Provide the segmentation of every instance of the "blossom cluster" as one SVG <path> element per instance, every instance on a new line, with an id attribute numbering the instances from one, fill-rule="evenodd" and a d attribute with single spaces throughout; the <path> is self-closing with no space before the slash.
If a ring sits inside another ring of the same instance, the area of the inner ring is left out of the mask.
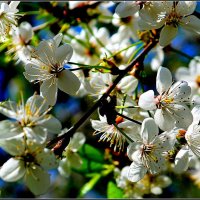
<path id="1" fill-rule="evenodd" d="M 70 137 L 66 134 L 72 130 L 62 126 L 61 122 L 49 112 L 57 105 L 60 90 L 69 95 L 81 98 L 90 96 L 94 102 L 98 102 L 98 119 L 90 119 L 90 125 L 94 130 L 93 135 L 99 136 L 99 142 L 107 142 L 110 149 L 120 153 L 125 152 L 130 164 L 124 163 L 121 168 L 111 162 L 110 165 L 114 165 L 114 173 L 117 186 L 124 191 L 125 197 L 132 198 L 141 198 L 146 194 L 160 195 L 163 189 L 172 183 L 171 179 L 164 173 L 169 169 L 176 174 L 184 173 L 192 168 L 196 173 L 199 171 L 200 143 L 200 57 L 196 56 L 190 59 L 188 68 L 181 66 L 175 71 L 175 77 L 171 71 L 171 66 L 164 66 L 164 60 L 166 49 L 172 50 L 171 44 L 181 28 L 191 31 L 197 37 L 200 33 L 200 21 L 194 13 L 197 5 L 196 1 L 141 1 L 117 2 L 101 2 L 91 1 L 78 2 L 68 1 L 68 13 L 89 7 L 84 18 L 75 18 L 70 23 L 57 19 L 52 22 L 61 28 L 49 39 L 40 40 L 36 33 L 42 26 L 33 27 L 29 22 L 23 21 L 18 25 L 19 18 L 24 18 L 17 8 L 20 2 L 0 3 L 0 22 L 1 44 L 7 48 L 6 55 L 13 58 L 17 65 L 23 65 L 23 77 L 34 86 L 38 87 L 39 93 L 35 93 L 25 101 L 22 94 L 19 102 L 8 100 L 0 102 L 0 113 L 10 119 L 0 120 L 0 147 L 12 156 L 0 167 L 0 179 L 9 182 L 13 182 L 23 179 L 24 183 L 34 195 L 41 195 L 48 191 L 50 184 L 50 175 L 48 171 L 56 168 L 61 176 L 68 178 L 73 170 L 82 167 L 83 163 L 79 151 L 86 141 L 86 133 L 74 131 L 60 156 L 52 150 L 60 148 L 58 140 L 53 149 L 49 149 L 48 143 L 57 138 Z M 144 87 L 146 75 L 145 58 L 149 53 L 154 53 L 153 58 L 149 61 L 150 71 L 156 72 L 155 87 Z M 141 56 L 141 49 L 147 49 L 149 44 L 154 44 L 149 52 Z M 75 30 L 73 22 L 82 27 L 80 31 Z M 110 24 L 118 31 L 113 32 L 107 28 Z M 89 20 L 93 12 L 98 18 Z M 45 23 L 43 27 L 51 27 L 51 23 Z M 114 6 L 115 10 L 113 13 L 109 8 Z M 108 26 L 100 26 L 101 23 Z M 57 1 L 56 6 L 60 6 Z"/>

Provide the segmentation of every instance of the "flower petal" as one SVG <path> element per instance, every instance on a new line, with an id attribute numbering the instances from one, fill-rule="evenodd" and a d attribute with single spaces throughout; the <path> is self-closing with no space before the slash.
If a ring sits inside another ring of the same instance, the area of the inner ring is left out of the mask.
<path id="1" fill-rule="evenodd" d="M 2 120 L 4 121 L 0 121 L 0 140 L 2 140 L 3 138 L 3 140 L 14 137 L 22 133 L 23 131 L 20 125 L 16 122 L 16 123 L 12 121 L 6 120 Z"/>
<path id="2" fill-rule="evenodd" d="M 13 119 L 17 119 L 18 118 L 17 115 L 17 104 L 15 102 L 11 101 L 4 101 L 6 102 L 1 102 L 0 105 L 0 113 L 8 117 Z"/>
<path id="3" fill-rule="evenodd" d="M 132 164 L 130 166 L 128 174 L 128 180 L 132 182 L 136 182 L 142 179 L 147 172 L 147 169 L 141 164 L 136 162 L 132 162 Z"/>
<path id="4" fill-rule="evenodd" d="M 126 93 L 131 96 L 136 88 L 138 84 L 138 80 L 134 77 L 130 75 L 131 76 L 127 76 L 123 78 L 122 79 L 117 86 L 123 93 Z"/>
<path id="5" fill-rule="evenodd" d="M 61 175 L 68 178 L 70 174 L 71 170 L 70 168 L 70 164 L 66 158 L 62 159 L 59 163 L 59 165 L 58 170 Z"/>
<path id="6" fill-rule="evenodd" d="M 47 104 L 51 105 L 51 106 L 55 105 L 57 98 L 57 80 L 56 78 L 52 78 L 50 79 L 49 79 L 45 81 L 41 84 L 40 90 L 41 96 L 45 98 L 47 102 Z"/>
<path id="7" fill-rule="evenodd" d="M 49 106 L 46 102 L 44 98 L 39 95 L 34 95 L 29 98 L 28 99 L 26 102 L 26 107 L 31 110 L 32 115 L 33 114 L 37 113 L 37 115 L 41 115 L 42 114 L 47 110 Z"/>
<path id="8" fill-rule="evenodd" d="M 171 130 L 175 125 L 175 120 L 173 119 L 171 114 L 165 110 L 161 109 L 157 109 L 155 113 L 154 118 L 156 123 L 159 127 L 160 128 L 165 131 Z"/>
<path id="9" fill-rule="evenodd" d="M 172 40 L 176 37 L 178 30 L 178 28 L 173 26 L 167 25 L 165 25 L 162 29 L 160 33 L 159 44 L 164 47 L 170 44 Z"/>
<path id="10" fill-rule="evenodd" d="M 177 154 L 175 158 L 175 164 L 174 171 L 177 173 L 181 173 L 187 170 L 189 165 L 189 151 L 186 149 L 181 149 Z"/>
<path id="11" fill-rule="evenodd" d="M 152 110 L 156 109 L 156 103 L 154 97 L 154 91 L 152 90 L 150 90 L 144 93 L 140 96 L 138 104 L 140 108 L 141 107 L 143 109 L 148 110 Z"/>
<path id="12" fill-rule="evenodd" d="M 19 32 L 22 39 L 25 43 L 28 43 L 32 38 L 34 33 L 32 27 L 30 23 L 26 22 L 22 22 L 19 27 Z"/>
<path id="13" fill-rule="evenodd" d="M 81 146 L 85 143 L 86 139 L 85 135 L 84 134 L 80 132 L 76 132 L 73 137 L 73 139 L 72 137 L 68 146 L 73 152 L 75 152 L 79 150 Z"/>
<path id="14" fill-rule="evenodd" d="M 189 96 L 190 98 L 191 92 L 191 88 L 186 81 L 179 81 L 177 82 L 171 86 L 170 91 L 169 89 L 168 95 L 169 99 L 171 97 L 175 100 L 173 101 L 178 101 L 180 102 L 184 100 L 188 100 Z"/>
<path id="15" fill-rule="evenodd" d="M 181 20 L 180 24 L 182 25 L 180 26 L 187 30 L 190 31 L 194 32 L 198 34 L 200 34 L 200 19 L 193 15 L 189 16 L 188 16 L 182 19 Z"/>
<path id="16" fill-rule="evenodd" d="M 169 89 L 172 84 L 172 77 L 171 73 L 168 69 L 164 67 L 160 67 L 158 70 L 156 80 L 156 88 L 159 93 L 160 94 L 161 94 Z"/>
<path id="17" fill-rule="evenodd" d="M 57 48 L 55 54 L 56 54 L 55 56 L 58 63 L 62 63 L 66 60 L 67 61 L 69 61 L 72 56 L 73 52 L 73 51 L 72 47 L 68 44 L 65 44 Z"/>
<path id="18" fill-rule="evenodd" d="M 20 179 L 24 176 L 26 170 L 24 164 L 25 163 L 21 160 L 16 159 L 14 158 L 10 158 L 7 162 L 6 161 L 2 167 L 1 166 L 0 173 L 0 177 L 5 181 L 10 182 L 14 182 Z"/>
<path id="19" fill-rule="evenodd" d="M 43 167 L 43 169 L 47 170 L 56 168 L 58 165 L 58 163 L 54 154 L 52 151 L 46 148 L 45 147 L 44 151 L 41 151 L 43 152 L 37 154 L 36 157 L 37 162 Z"/>
<path id="20" fill-rule="evenodd" d="M 59 120 L 54 117 L 50 115 L 46 115 L 43 121 L 42 118 L 37 124 L 41 126 L 46 129 L 47 129 L 48 132 L 51 133 L 57 134 L 61 132 L 62 126 Z"/>
<path id="21" fill-rule="evenodd" d="M 59 74 L 58 79 L 58 88 L 64 92 L 69 94 L 71 95 L 75 95 L 78 90 L 80 86 L 80 82 L 78 78 L 75 74 L 68 70 L 64 70 Z"/>
<path id="22" fill-rule="evenodd" d="M 140 134 L 142 139 L 143 139 L 143 143 L 147 144 L 151 143 L 152 140 L 157 136 L 158 136 L 158 134 L 159 130 L 157 124 L 156 126 L 155 122 L 153 118 L 147 118 L 143 121 Z"/>
<path id="23" fill-rule="evenodd" d="M 134 15 L 138 10 L 139 12 L 140 6 L 136 3 L 138 2 L 134 2 L 133 1 L 129 2 L 123 2 L 119 3 L 117 7 L 116 8 L 115 13 L 116 13 L 122 18 L 123 18 Z"/>
<path id="24" fill-rule="evenodd" d="M 30 140 L 40 144 L 42 144 L 46 141 L 47 137 L 47 130 L 39 126 L 34 126 L 36 127 L 24 127 L 23 129 L 25 133 L 27 138 Z"/>
<path id="25" fill-rule="evenodd" d="M 195 10 L 197 3 L 196 1 L 179 1 L 176 7 L 176 11 L 180 16 L 184 16 L 191 15 Z"/>
<path id="26" fill-rule="evenodd" d="M 26 173 L 25 176 L 24 181 L 25 179 L 25 183 L 33 194 L 38 195 L 44 194 L 48 189 L 50 185 L 50 175 L 38 166 L 35 165 L 34 168 L 29 168 L 29 173 Z"/>

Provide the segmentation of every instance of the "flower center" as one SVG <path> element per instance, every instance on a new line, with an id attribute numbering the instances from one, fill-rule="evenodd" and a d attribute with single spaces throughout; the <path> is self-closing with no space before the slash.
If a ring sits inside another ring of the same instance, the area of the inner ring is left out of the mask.
<path id="1" fill-rule="evenodd" d="M 180 20 L 182 17 L 178 15 L 176 11 L 173 9 L 173 10 L 166 18 L 166 25 L 174 25 L 172 26 L 177 27 L 179 24 Z"/>

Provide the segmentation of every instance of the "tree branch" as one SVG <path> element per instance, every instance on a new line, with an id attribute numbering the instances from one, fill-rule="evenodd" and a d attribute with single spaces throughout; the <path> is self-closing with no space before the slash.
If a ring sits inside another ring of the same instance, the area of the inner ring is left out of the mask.
<path id="1" fill-rule="evenodd" d="M 158 41 L 156 39 L 152 41 L 147 45 L 146 45 L 141 53 L 127 66 L 125 70 L 121 70 L 121 72 L 118 76 L 113 82 L 113 83 L 101 97 L 82 117 L 65 133 L 62 135 L 50 141 L 47 145 L 49 147 L 56 143 L 52 150 L 56 155 L 61 156 L 62 156 L 62 153 L 68 144 L 70 140 L 70 139 L 77 130 L 89 117 L 101 104 L 103 100 L 105 100 L 116 86 L 120 81 L 132 68 L 137 63 L 139 67 L 140 63 L 142 63 L 146 54 L 156 45 Z"/>

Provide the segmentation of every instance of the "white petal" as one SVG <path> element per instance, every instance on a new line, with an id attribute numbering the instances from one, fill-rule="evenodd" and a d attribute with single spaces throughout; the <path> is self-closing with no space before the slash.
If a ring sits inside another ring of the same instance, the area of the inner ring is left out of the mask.
<path id="1" fill-rule="evenodd" d="M 0 140 L 0 147 L 1 147 L 7 152 L 13 156 L 18 156 L 23 154 L 25 150 L 25 146 L 24 139 L 23 140 L 24 133 L 20 134 L 20 135 L 10 139 L 4 139 Z"/>
<path id="2" fill-rule="evenodd" d="M 28 187 L 33 194 L 38 195 L 44 194 L 48 189 L 50 185 L 50 175 L 38 166 L 34 166 L 34 167 L 28 169 L 30 170 L 26 172 L 25 177 L 25 182 Z"/>
<path id="3" fill-rule="evenodd" d="M 45 148 L 44 151 L 43 151 L 40 153 L 36 155 L 36 159 L 39 164 L 43 167 L 43 169 L 47 170 L 56 168 L 58 165 L 58 163 L 54 154 L 50 149 Z"/>
<path id="4" fill-rule="evenodd" d="M 131 163 L 133 164 L 131 164 L 129 169 L 128 176 L 129 181 L 134 182 L 136 182 L 142 179 L 147 172 L 147 170 L 142 164 L 134 162 Z"/>
<path id="5" fill-rule="evenodd" d="M 62 126 L 60 121 L 54 117 L 50 115 L 46 115 L 44 120 L 39 121 L 38 124 L 39 125 L 46 129 L 47 129 L 48 132 L 51 133 L 57 134 L 61 132 Z"/>
<path id="6" fill-rule="evenodd" d="M 14 158 L 10 158 L 7 162 L 6 161 L 2 167 L 1 166 L 0 173 L 0 177 L 5 181 L 10 182 L 14 182 L 20 179 L 24 176 L 25 172 L 25 168 L 24 163 L 22 160 L 18 160 Z"/>
<path id="7" fill-rule="evenodd" d="M 144 93 L 140 96 L 138 104 L 140 108 L 141 107 L 143 109 L 148 110 L 152 110 L 156 109 L 156 103 L 154 97 L 154 91 L 152 90 L 150 90 Z"/>
<path id="8" fill-rule="evenodd" d="M 123 18 L 134 15 L 138 10 L 139 12 L 140 6 L 136 3 L 138 2 L 134 2 L 130 1 L 132 2 L 121 2 L 116 8 L 115 13 L 116 13 L 121 17 Z"/>
<path id="9" fill-rule="evenodd" d="M 193 15 L 189 16 L 188 16 L 182 19 L 180 24 L 181 24 L 182 27 L 187 30 L 192 31 L 198 34 L 200 34 L 200 19 Z"/>
<path id="10" fill-rule="evenodd" d="M 63 34 L 62 33 L 59 33 L 55 36 L 54 36 L 53 40 L 55 41 L 57 48 L 59 46 L 62 40 L 63 36 Z"/>
<path id="11" fill-rule="evenodd" d="M 11 1 L 9 5 L 9 7 L 13 10 L 18 10 L 16 9 L 20 2 L 21 1 Z"/>
<path id="12" fill-rule="evenodd" d="M 10 118 L 16 119 L 18 118 L 17 115 L 17 104 L 15 102 L 11 101 L 4 101 L 6 102 L 2 102 L 0 105 L 0 113 Z"/>
<path id="13" fill-rule="evenodd" d="M 176 7 L 176 12 L 182 16 L 184 16 L 191 15 L 195 10 L 197 3 L 196 1 L 179 1 Z"/>
<path id="14" fill-rule="evenodd" d="M 168 93 L 168 97 L 170 95 L 173 99 L 174 97 L 174 100 L 178 102 L 178 101 L 180 102 L 184 100 L 188 100 L 189 96 L 190 98 L 191 92 L 191 88 L 186 81 L 180 81 L 176 82 L 175 84 L 173 84 Z"/>
<path id="15" fill-rule="evenodd" d="M 5 139 L 14 137 L 18 135 L 23 132 L 21 126 L 16 122 L 11 121 L 7 120 L 2 120 L 4 121 L 0 121 L 0 139 Z"/>
<path id="16" fill-rule="evenodd" d="M 159 44 L 164 47 L 170 44 L 172 40 L 176 37 L 178 30 L 178 28 L 173 26 L 165 25 L 162 29 L 160 33 Z"/>
<path id="17" fill-rule="evenodd" d="M 145 118 L 147 119 L 143 119 L 145 120 L 143 121 L 140 134 L 141 134 L 141 138 L 143 139 L 143 143 L 146 143 L 144 144 L 148 143 L 148 144 L 157 136 L 159 131 L 158 127 L 155 123 L 155 121 L 151 118 Z"/>
<path id="18" fill-rule="evenodd" d="M 73 51 L 72 47 L 68 44 L 65 44 L 57 48 L 55 53 L 56 55 L 56 59 L 58 63 L 62 63 L 66 60 L 67 61 L 69 61 L 72 56 L 73 52 Z"/>
<path id="19" fill-rule="evenodd" d="M 78 78 L 75 74 L 68 70 L 64 70 L 59 74 L 58 79 L 58 88 L 64 92 L 69 94 L 71 95 L 75 95 L 78 90 L 80 86 L 80 82 Z"/>
<path id="20" fill-rule="evenodd" d="M 162 130 L 167 131 L 172 129 L 175 125 L 175 121 L 172 117 L 170 113 L 162 109 L 157 109 L 155 113 L 154 118 L 156 123 Z"/>
<path id="21" fill-rule="evenodd" d="M 39 95 L 34 95 L 29 98 L 28 99 L 26 102 L 26 107 L 28 107 L 34 115 L 36 113 L 39 115 L 43 114 L 48 108 L 49 106 L 46 102 L 44 98 Z"/>
<path id="22" fill-rule="evenodd" d="M 68 178 L 70 174 L 71 170 L 70 168 L 70 164 L 66 158 L 62 159 L 59 163 L 59 165 L 58 170 L 61 175 Z"/>
<path id="23" fill-rule="evenodd" d="M 25 68 L 25 72 L 23 73 L 25 77 L 28 81 L 32 82 L 36 80 L 41 80 L 39 81 L 43 80 L 44 76 L 49 74 L 50 73 L 46 70 L 40 70 L 42 69 L 38 66 L 31 63 L 27 63 L 29 64 L 26 64 Z"/>
<path id="24" fill-rule="evenodd" d="M 32 140 L 37 143 L 42 144 L 46 141 L 47 137 L 47 130 L 39 126 L 34 126 L 36 127 L 25 127 L 23 128 L 26 135 L 29 140 Z"/>
<path id="25" fill-rule="evenodd" d="M 182 104 L 174 104 L 173 106 L 173 110 L 170 109 L 172 114 L 173 114 L 173 118 L 175 119 L 176 123 L 175 123 L 177 127 L 178 127 L 182 128 L 187 129 L 190 124 L 192 123 L 193 119 L 193 117 L 191 111 L 186 105 Z"/>
<path id="26" fill-rule="evenodd" d="M 158 70 L 156 80 L 156 86 L 157 90 L 159 93 L 160 94 L 161 94 L 169 89 L 169 88 L 172 84 L 172 77 L 171 73 L 168 69 L 164 67 L 160 67 Z"/>
<path id="27" fill-rule="evenodd" d="M 131 76 L 127 76 L 123 78 L 122 79 L 117 86 L 123 93 L 127 93 L 128 95 L 132 95 L 138 84 L 138 81 L 135 77 Z"/>
<path id="28" fill-rule="evenodd" d="M 176 173 L 181 173 L 187 170 L 189 163 L 189 154 L 188 150 L 184 149 L 181 149 L 177 154 L 175 160 L 175 165 L 174 169 Z"/>
<path id="29" fill-rule="evenodd" d="M 80 132 L 76 132 L 73 137 L 70 141 L 69 145 L 67 146 L 70 147 L 71 150 L 74 151 L 74 152 L 79 150 L 81 146 L 85 143 L 86 139 L 86 138 L 84 134 Z"/>
<path id="30" fill-rule="evenodd" d="M 40 88 L 40 90 L 41 96 L 45 98 L 48 104 L 52 106 L 55 105 L 57 98 L 57 80 L 56 78 L 52 78 L 50 79 L 49 79 L 43 82 Z"/>
<path id="31" fill-rule="evenodd" d="M 32 27 L 30 23 L 26 22 L 22 22 L 19 27 L 20 37 L 21 35 L 22 40 L 26 43 L 28 43 L 32 38 L 34 33 Z"/>

